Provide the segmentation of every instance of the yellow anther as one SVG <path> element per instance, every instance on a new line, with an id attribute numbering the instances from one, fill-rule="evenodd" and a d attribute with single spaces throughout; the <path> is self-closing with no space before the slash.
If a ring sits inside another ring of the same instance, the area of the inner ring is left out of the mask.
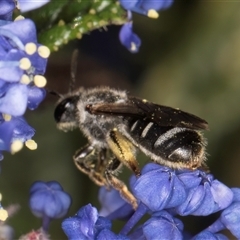
<path id="1" fill-rule="evenodd" d="M 1 221 L 5 221 L 8 217 L 8 213 L 5 209 L 1 208 L 0 209 L 0 219 Z"/>
<path id="2" fill-rule="evenodd" d="M 24 70 L 28 70 L 31 66 L 31 63 L 29 59 L 27 58 L 22 58 L 19 62 L 19 67 Z"/>
<path id="3" fill-rule="evenodd" d="M 55 45 L 54 47 L 53 45 L 53 50 L 56 51 L 60 50 L 59 49 L 59 47 Z"/>
<path id="4" fill-rule="evenodd" d="M 46 78 L 44 76 L 40 75 L 36 75 L 34 76 L 34 80 L 33 80 L 35 85 L 40 88 L 45 86 L 47 82 Z"/>
<path id="5" fill-rule="evenodd" d="M 31 150 L 36 150 L 37 148 L 37 144 L 34 140 L 30 139 L 25 142 L 25 146 Z"/>
<path id="6" fill-rule="evenodd" d="M 148 10 L 147 15 L 149 18 L 155 18 L 155 19 L 159 17 L 159 15 L 157 11 L 153 9 L 149 9 L 151 10 Z"/>
<path id="7" fill-rule="evenodd" d="M 11 153 L 13 154 L 19 151 L 23 148 L 23 142 L 20 140 L 14 140 L 12 144 L 11 145 Z"/>
<path id="8" fill-rule="evenodd" d="M 26 18 L 21 15 L 20 15 L 18 16 L 13 20 L 16 21 L 17 21 L 25 19 Z"/>
<path id="9" fill-rule="evenodd" d="M 64 26 L 65 24 L 66 23 L 62 20 L 59 20 L 58 25 L 59 26 Z"/>
<path id="10" fill-rule="evenodd" d="M 39 46 L 38 49 L 38 54 L 43 58 L 48 58 L 50 54 L 50 49 L 46 46 Z"/>
<path id="11" fill-rule="evenodd" d="M 93 24 L 92 22 L 88 22 L 87 25 L 88 28 L 92 28 Z"/>
<path id="12" fill-rule="evenodd" d="M 0 201 L 2 201 L 2 194 L 0 192 Z"/>
<path id="13" fill-rule="evenodd" d="M 89 13 L 93 15 L 96 14 L 96 10 L 94 9 L 90 9 Z"/>
<path id="14" fill-rule="evenodd" d="M 26 84 L 26 85 L 30 83 L 31 81 L 28 75 L 24 74 L 23 74 L 20 80 L 20 83 L 25 84 Z"/>
<path id="15" fill-rule="evenodd" d="M 116 9 L 115 7 L 111 9 L 112 14 L 113 13 L 117 13 L 117 7 Z"/>
<path id="16" fill-rule="evenodd" d="M 99 21 L 99 26 L 103 26 L 106 25 L 106 21 L 102 20 Z"/>
<path id="17" fill-rule="evenodd" d="M 81 31 L 80 33 L 79 31 L 76 35 L 77 40 L 78 39 L 81 39 L 82 37 Z"/>
<path id="18" fill-rule="evenodd" d="M 4 114 L 4 112 L 2 115 L 4 120 L 6 121 L 10 121 L 12 117 L 12 116 L 8 114 Z"/>
<path id="19" fill-rule="evenodd" d="M 25 52 L 30 55 L 34 54 L 36 52 L 37 48 L 36 44 L 32 42 L 30 42 L 26 44 L 25 47 Z"/>

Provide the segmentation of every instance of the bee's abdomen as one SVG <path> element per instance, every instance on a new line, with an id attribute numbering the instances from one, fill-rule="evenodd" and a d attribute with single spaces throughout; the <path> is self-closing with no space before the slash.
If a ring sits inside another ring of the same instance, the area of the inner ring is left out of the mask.
<path id="1" fill-rule="evenodd" d="M 129 133 L 132 139 L 138 144 L 140 149 L 147 155 L 151 157 L 155 161 L 164 164 L 171 167 L 180 168 L 184 167 L 189 168 L 195 168 L 200 166 L 205 157 L 204 152 L 204 142 L 202 137 L 199 132 L 191 129 L 186 128 L 172 127 L 161 127 L 155 123 L 137 119 L 139 120 L 135 120 L 129 121 Z"/>

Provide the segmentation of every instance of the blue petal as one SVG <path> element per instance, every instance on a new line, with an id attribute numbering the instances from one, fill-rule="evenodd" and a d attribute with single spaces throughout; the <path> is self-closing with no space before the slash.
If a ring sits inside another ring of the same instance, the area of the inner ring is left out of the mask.
<path id="1" fill-rule="evenodd" d="M 8 30 L 13 33 L 21 40 L 24 45 L 29 42 L 37 42 L 37 38 L 36 29 L 34 22 L 29 19 L 22 19 L 24 20 L 15 21 L 9 24 L 5 25 L 0 28 L 7 30 Z"/>
<path id="2" fill-rule="evenodd" d="M 125 24 L 121 27 L 119 34 L 119 38 L 121 43 L 132 53 L 137 53 L 139 50 L 140 44 L 141 46 L 141 41 L 139 37 L 134 33 L 133 34 L 132 28 L 132 24 L 133 23 L 129 22 Z"/>
<path id="3" fill-rule="evenodd" d="M 224 209 L 230 205 L 232 203 L 233 199 L 233 194 L 232 190 L 222 183 L 217 180 L 213 180 L 215 181 L 211 182 L 211 191 L 213 198 L 216 203 L 217 207 L 216 211 L 218 211 Z"/>
<path id="4" fill-rule="evenodd" d="M 29 86 L 28 89 L 28 98 L 27 107 L 31 110 L 32 110 L 36 109 L 45 97 L 46 95 L 46 90 L 42 88 L 40 88 L 33 86 Z"/>
<path id="5" fill-rule="evenodd" d="M 233 201 L 236 202 L 234 201 L 240 202 L 240 188 L 231 188 L 231 189 L 233 193 Z"/>
<path id="6" fill-rule="evenodd" d="M 49 2 L 51 0 L 40 0 L 42 1 L 36 0 L 27 1 L 25 0 L 18 0 L 20 6 L 20 10 L 21 12 L 25 12 L 33 10 L 41 7 Z"/>
<path id="7" fill-rule="evenodd" d="M 23 117 L 12 117 L 12 118 L 8 123 L 14 125 L 13 136 L 14 141 L 15 139 L 22 140 L 24 143 L 27 140 L 32 138 L 35 133 L 35 130 L 30 126 L 28 124 Z"/>
<path id="8" fill-rule="evenodd" d="M 35 182 L 31 188 L 30 191 L 30 207 L 34 215 L 38 217 L 43 217 L 47 216 L 47 217 L 52 219 L 55 218 L 60 218 L 64 216 L 67 212 L 69 208 L 71 203 L 71 199 L 69 195 L 65 192 L 63 191 L 61 185 L 56 182 L 50 182 L 50 184 L 41 182 Z"/>
<path id="9" fill-rule="evenodd" d="M 130 0 L 132 1 L 126 0 L 120 0 L 120 4 L 123 5 L 121 6 L 127 10 L 131 10 L 136 6 L 139 1 L 140 0 Z"/>
<path id="10" fill-rule="evenodd" d="M 122 235 L 117 235 L 108 229 L 105 229 L 101 231 L 98 235 L 96 239 L 97 240 L 109 240 L 111 239 L 114 240 L 112 239 L 117 240 L 131 240 L 127 237 Z"/>
<path id="11" fill-rule="evenodd" d="M 173 0 L 157 0 L 159 1 L 153 0 L 142 0 L 141 3 L 142 1 L 141 6 L 141 8 L 147 11 L 151 9 L 157 10 L 156 11 L 165 9 L 171 6 L 173 2 Z"/>
<path id="12" fill-rule="evenodd" d="M 225 235 L 221 234 L 212 233 L 212 232 L 205 230 L 201 232 L 193 237 L 192 240 L 228 240 L 228 239 Z"/>
<path id="13" fill-rule="evenodd" d="M 232 204 L 227 208 L 223 211 L 220 217 L 221 221 L 226 227 L 226 228 L 230 230 L 233 235 L 237 238 L 240 239 L 240 229 L 239 225 L 240 221 L 240 202 L 235 202 Z"/>
<path id="14" fill-rule="evenodd" d="M 10 114 L 8 115 L 16 116 L 20 116 L 24 114 L 27 106 L 27 101 L 28 93 L 27 86 L 22 84 L 14 84 L 16 83 L 8 85 L 8 88 L 5 94 L 5 95 L 0 98 L 0 112 Z"/>
<path id="15" fill-rule="evenodd" d="M 231 190 L 223 184 L 216 180 L 213 180 L 213 176 L 204 172 L 198 170 L 191 173 L 190 172 L 188 178 L 186 173 L 182 173 L 177 176 L 181 179 L 184 183 L 188 192 L 188 196 L 185 202 L 181 205 L 176 208 L 176 212 L 181 215 L 185 216 L 190 214 L 192 215 L 205 216 L 221 210 L 225 208 L 231 204 L 233 198 L 233 194 Z"/>
<path id="16" fill-rule="evenodd" d="M 131 185 L 132 191 L 135 197 L 146 205 L 152 212 L 163 210 L 161 209 L 175 207 L 179 205 L 185 201 L 186 197 L 185 187 L 182 182 L 178 179 L 173 170 L 169 168 L 163 167 L 157 164 L 153 165 L 147 164 L 148 167 L 144 167 L 143 171 L 141 176 L 134 181 L 132 179 Z"/>
<path id="17" fill-rule="evenodd" d="M 178 240 L 183 239 L 182 231 L 182 227 L 183 225 L 180 220 L 173 217 L 166 213 L 166 211 L 162 211 L 165 212 L 161 217 L 160 215 L 157 217 L 152 217 L 147 221 L 143 224 L 143 233 L 147 240 L 148 239 L 165 239 Z M 167 217 L 165 216 L 163 215 L 167 215 Z"/>
<path id="18" fill-rule="evenodd" d="M 98 214 L 97 209 L 91 206 L 91 204 L 89 204 L 79 210 L 76 215 L 81 219 L 82 224 L 80 229 L 83 234 L 87 237 L 92 238 L 94 237 L 94 229 L 95 223 L 96 223 L 98 218 Z"/>
<path id="19" fill-rule="evenodd" d="M 68 237 L 68 239 L 94 239 L 95 234 L 95 230 L 94 227 L 96 223 L 98 218 L 98 214 L 97 209 L 91 206 L 91 204 L 88 204 L 80 209 L 75 216 L 64 220 L 62 223 L 62 227 L 65 233 Z"/>
<path id="20" fill-rule="evenodd" d="M 159 10 L 163 10 L 171 6 L 173 2 L 173 0 L 157 0 L 159 1 L 153 0 L 130 0 L 132 1 L 126 0 L 120 0 L 120 2 L 123 8 L 124 8 L 127 10 L 135 12 L 140 14 L 147 15 L 148 11 L 149 10 L 153 10 L 157 11 Z"/>
<path id="21" fill-rule="evenodd" d="M 102 207 L 99 212 L 99 215 L 102 216 L 107 217 L 112 220 L 115 219 L 124 219 L 128 217 L 133 213 L 133 209 L 131 205 L 129 204 L 124 200 L 123 200 L 118 191 L 114 189 L 108 190 L 104 187 L 100 187 L 99 193 L 98 197 Z"/>
<path id="22" fill-rule="evenodd" d="M 15 5 L 14 0 L 1 0 L 0 15 L 0 19 L 5 20 L 10 20 L 12 19 L 12 15 L 14 8 L 15 10 Z"/>
<path id="23" fill-rule="evenodd" d="M 3 121 L 5 122 L 0 123 L 0 149 L 1 151 L 4 150 L 10 151 L 10 146 L 12 138 L 13 133 L 14 125 L 8 123 L 10 122 L 8 122 Z"/>
<path id="24" fill-rule="evenodd" d="M 70 240 L 75 240 L 79 239 L 84 240 L 90 240 L 94 238 L 92 238 L 86 237 L 81 231 L 81 226 L 82 224 L 78 217 L 72 217 L 65 219 L 62 223 L 62 228 L 64 232 L 67 236 L 67 239 Z"/>
<path id="25" fill-rule="evenodd" d="M 99 233 L 100 232 L 104 229 L 108 229 L 110 230 L 112 226 L 112 225 L 111 221 L 107 218 L 99 216 L 97 221 L 94 227 L 94 233 L 96 237 Z"/>

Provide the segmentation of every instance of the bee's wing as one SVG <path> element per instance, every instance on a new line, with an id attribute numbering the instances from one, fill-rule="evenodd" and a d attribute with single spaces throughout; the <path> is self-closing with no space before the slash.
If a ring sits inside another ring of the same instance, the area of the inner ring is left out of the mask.
<path id="1" fill-rule="evenodd" d="M 200 130 L 201 129 L 208 129 L 208 123 L 204 120 L 192 114 L 177 109 L 152 103 L 145 100 L 130 96 L 128 97 L 129 101 L 124 103 L 103 103 L 92 105 L 88 110 L 94 114 L 107 114 L 120 116 L 127 117 L 132 117 L 147 120 L 155 123 L 161 126 L 185 127 L 187 128 Z"/>

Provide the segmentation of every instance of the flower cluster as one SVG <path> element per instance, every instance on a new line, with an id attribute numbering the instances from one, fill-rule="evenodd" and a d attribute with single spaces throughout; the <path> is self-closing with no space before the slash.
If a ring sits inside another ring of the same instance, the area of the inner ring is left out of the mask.
<path id="1" fill-rule="evenodd" d="M 140 14 L 145 15 L 151 18 L 158 18 L 159 15 L 157 11 L 166 9 L 172 5 L 173 1 L 174 0 L 158 0 L 160 1 L 152 0 L 120 0 L 120 5 L 121 3 L 122 7 L 128 11 L 128 22 L 126 23 L 121 27 L 119 35 L 120 41 L 131 53 L 137 53 L 141 44 L 141 41 L 139 37 L 133 32 L 132 27 L 133 27 L 132 20 L 132 12 L 134 12 Z"/>
<path id="2" fill-rule="evenodd" d="M 59 183 L 55 181 L 51 181 L 46 183 L 45 182 L 37 181 L 32 186 L 30 190 L 30 203 L 29 203 L 31 210 L 35 216 L 42 218 L 43 222 L 42 227 L 46 232 L 48 230 L 49 224 L 52 219 L 56 219 L 65 216 L 71 204 L 71 198 L 67 193 L 63 191 L 63 189 Z"/>
<path id="3" fill-rule="evenodd" d="M 100 191 L 100 200 L 105 199 L 103 208 L 99 213 L 90 204 L 80 209 L 78 213 L 73 217 L 68 218 L 63 222 L 62 227 L 69 239 L 111 239 L 111 237 L 117 239 L 211 239 L 226 239 L 228 238 L 219 232 L 224 229 L 228 229 L 235 237 L 240 238 L 239 224 L 240 220 L 240 189 L 236 188 L 230 189 L 218 180 L 214 179 L 212 175 L 200 170 L 191 171 L 187 170 L 175 170 L 153 163 L 149 163 L 143 168 L 141 176 L 137 178 L 133 176 L 130 181 L 130 187 L 139 204 L 137 209 L 134 213 L 129 204 L 123 202 L 119 194 L 115 192 L 107 194 L 105 189 Z M 206 229 L 196 235 L 192 236 L 184 231 L 184 222 L 177 217 L 190 215 L 199 216 L 207 216 L 220 211 L 220 217 L 211 225 Z M 128 218 L 128 221 L 118 235 L 111 231 L 111 224 L 110 220 L 119 219 Z M 139 221 L 145 214 L 149 214 L 149 219 L 141 225 L 137 225 Z"/>
<path id="4" fill-rule="evenodd" d="M 23 116 L 27 108 L 33 110 L 37 108 L 40 103 L 44 98 L 46 94 L 44 87 L 46 84 L 46 79 L 42 76 L 45 72 L 47 62 L 50 52 L 48 48 L 38 43 L 35 25 L 31 20 L 24 18 L 20 16 L 11 22 L 13 11 L 16 8 L 14 0 L 5 0 L 1 2 L 0 15 L 0 159 L 3 159 L 2 151 L 5 150 L 14 153 L 21 149 L 24 144 L 32 150 L 37 148 L 37 144 L 31 139 L 36 131 L 32 127 L 28 125 Z"/>

